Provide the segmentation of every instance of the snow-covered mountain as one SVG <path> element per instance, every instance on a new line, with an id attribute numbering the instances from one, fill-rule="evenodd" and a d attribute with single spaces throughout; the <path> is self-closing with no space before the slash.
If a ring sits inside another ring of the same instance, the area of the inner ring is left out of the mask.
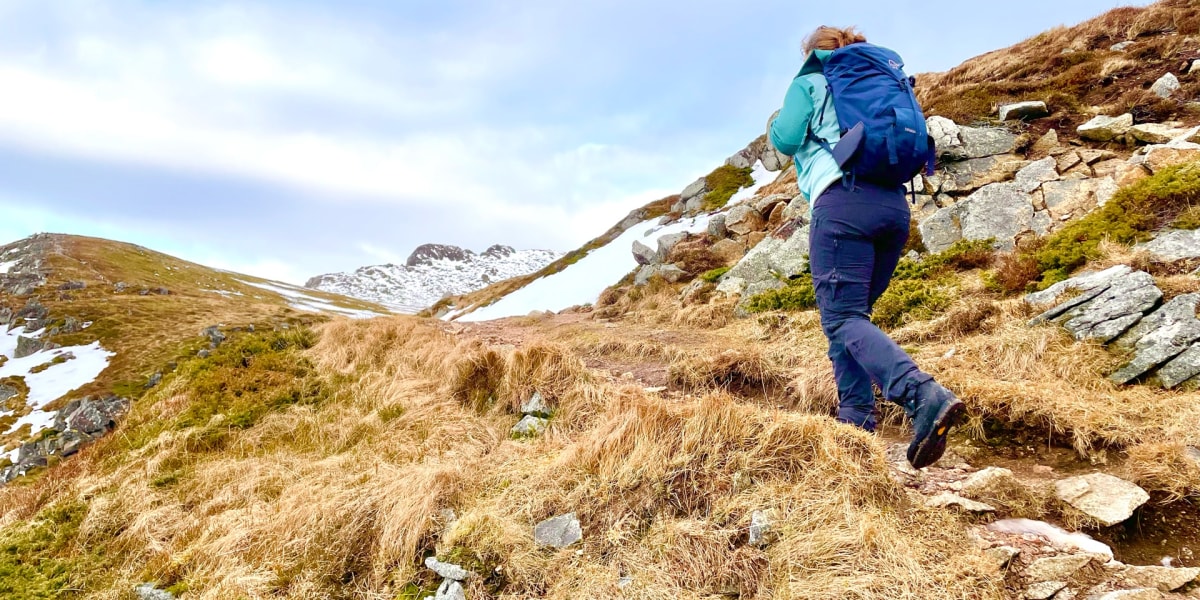
<path id="1" fill-rule="evenodd" d="M 337 273 L 321 275 L 312 278 L 306 283 L 306 287 L 377 302 L 399 311 L 414 313 L 428 307 L 447 294 L 464 294 L 484 287 L 492 283 L 534 272 L 560 257 L 561 253 L 545 250 L 516 250 L 507 246 L 495 245 L 480 253 L 450 245 L 426 244 L 415 249 L 404 265 L 388 264 L 362 267 L 351 273 Z"/>

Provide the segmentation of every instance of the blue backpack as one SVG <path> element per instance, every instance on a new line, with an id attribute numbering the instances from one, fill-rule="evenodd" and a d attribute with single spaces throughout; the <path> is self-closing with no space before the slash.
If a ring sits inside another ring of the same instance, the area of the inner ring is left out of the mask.
<path id="1" fill-rule="evenodd" d="M 849 186 L 858 179 L 886 186 L 898 186 L 910 182 L 924 167 L 931 176 L 937 159 L 933 138 L 928 135 L 925 118 L 913 90 L 914 80 L 905 74 L 901 57 L 892 50 L 867 43 L 855 43 L 836 50 L 824 62 L 824 74 L 839 122 L 841 137 L 835 147 L 815 135 L 810 127 L 808 135 L 833 155 L 846 174 Z"/>

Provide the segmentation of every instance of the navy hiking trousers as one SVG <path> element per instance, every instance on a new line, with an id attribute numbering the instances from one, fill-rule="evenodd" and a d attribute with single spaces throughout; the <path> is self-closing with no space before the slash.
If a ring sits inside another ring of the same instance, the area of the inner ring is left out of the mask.
<path id="1" fill-rule="evenodd" d="M 912 359 L 889 337 L 870 321 L 872 308 L 889 284 L 909 235 L 910 212 L 903 188 L 886 188 L 860 182 L 849 189 L 838 182 L 829 187 L 814 204 L 810 234 L 810 262 L 822 327 L 829 342 L 829 353 L 839 394 L 838 420 L 873 432 L 877 424 L 873 384 L 878 386 L 885 398 L 910 410 L 916 388 L 933 377 L 920 371 Z"/>

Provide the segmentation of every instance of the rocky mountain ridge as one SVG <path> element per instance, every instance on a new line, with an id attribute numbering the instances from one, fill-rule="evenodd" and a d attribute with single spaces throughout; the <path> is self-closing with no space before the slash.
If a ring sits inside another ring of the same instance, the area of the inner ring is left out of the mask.
<path id="1" fill-rule="evenodd" d="M 333 273 L 316 276 L 306 282 L 305 287 L 376 302 L 405 313 L 416 313 L 430 306 L 447 295 L 465 294 L 497 282 L 534 272 L 559 258 L 562 254 L 547 250 L 517 250 L 512 247 L 496 244 L 479 253 L 452 245 L 436 244 L 424 244 L 414 250 L 403 265 L 389 264 L 366 266 L 347 273 Z"/>

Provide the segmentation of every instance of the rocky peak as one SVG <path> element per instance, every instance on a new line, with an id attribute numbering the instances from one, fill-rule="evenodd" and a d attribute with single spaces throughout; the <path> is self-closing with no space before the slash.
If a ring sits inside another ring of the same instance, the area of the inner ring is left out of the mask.
<path id="1" fill-rule="evenodd" d="M 485 250 L 482 254 L 483 256 L 495 258 L 503 258 L 515 254 L 516 250 L 513 247 L 497 244 Z"/>
<path id="2" fill-rule="evenodd" d="M 406 266 L 411 267 L 422 265 L 429 265 L 438 260 L 448 260 L 462 262 L 475 255 L 472 251 L 455 246 L 439 244 L 424 244 L 415 249 L 406 262 Z"/>

